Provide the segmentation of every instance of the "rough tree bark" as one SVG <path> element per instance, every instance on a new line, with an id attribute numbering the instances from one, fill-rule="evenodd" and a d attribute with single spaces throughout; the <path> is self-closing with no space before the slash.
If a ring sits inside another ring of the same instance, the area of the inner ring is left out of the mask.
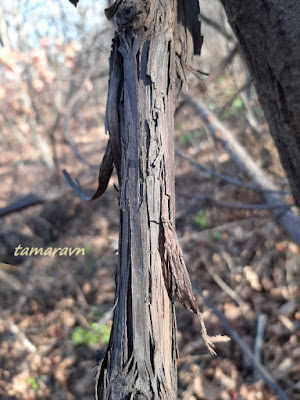
<path id="1" fill-rule="evenodd" d="M 200 54 L 201 42 L 198 0 L 180 1 L 177 10 L 177 0 L 146 1 L 136 0 L 116 1 L 106 12 L 108 18 L 116 15 L 117 31 L 114 39 L 110 64 L 110 77 L 106 119 L 107 129 L 110 135 L 111 151 L 119 179 L 120 229 L 118 270 L 116 280 L 116 299 L 111 338 L 105 356 L 98 366 L 96 385 L 96 399 L 175 399 L 177 391 L 176 349 L 176 324 L 174 306 L 175 294 L 185 307 L 194 312 L 200 319 L 203 338 L 210 350 L 214 340 L 206 335 L 201 314 L 197 307 L 175 231 L 174 210 L 174 110 L 176 98 L 193 53 Z M 106 168 L 102 166 L 102 170 L 109 171 L 110 165 Z M 102 185 L 100 176 L 99 187 Z"/>
<path id="2" fill-rule="evenodd" d="M 179 1 L 177 15 L 177 0 L 118 0 L 106 12 L 107 17 L 116 16 L 117 28 L 111 53 L 109 90 L 107 103 L 106 126 L 110 139 L 101 170 L 110 172 L 113 161 L 117 171 L 119 183 L 120 227 L 119 250 L 114 317 L 110 341 L 105 355 L 98 367 L 96 382 L 96 399 L 175 399 L 177 390 L 176 350 L 176 324 L 174 306 L 174 295 L 190 310 L 197 314 L 201 323 L 203 338 L 209 348 L 213 341 L 207 337 L 200 312 L 197 307 L 174 227 L 174 110 L 176 97 L 193 53 L 200 53 L 201 44 L 200 25 L 198 21 L 199 7 L 198 0 Z M 99 175 L 99 187 L 105 188 L 109 174 Z"/>
<path id="3" fill-rule="evenodd" d="M 202 337 L 208 349 L 214 354 L 212 347 L 215 342 L 228 341 L 227 337 L 209 337 L 206 332 L 201 313 L 197 306 L 175 229 L 174 135 L 174 116 L 175 102 L 194 54 L 200 54 L 202 40 L 200 29 L 198 0 L 117 0 L 106 11 L 107 19 L 115 17 L 117 28 L 113 42 L 110 60 L 110 73 L 106 115 L 106 129 L 109 134 L 109 140 L 100 170 L 98 188 L 92 197 L 87 196 L 65 171 L 65 176 L 76 193 L 85 200 L 92 200 L 104 194 L 114 166 L 117 171 L 119 182 L 120 231 L 118 268 L 116 278 L 116 292 L 112 330 L 107 350 L 97 369 L 95 391 L 96 399 L 144 399 L 167 400 L 176 399 L 177 387 L 177 369 L 176 321 L 174 307 L 175 295 L 188 310 L 196 314 L 200 322 Z M 76 5 L 78 0 L 69 0 Z"/>
<path id="4" fill-rule="evenodd" d="M 269 125 L 271 134 L 280 156 L 281 161 L 290 182 L 296 203 L 300 207 L 300 2 L 293 0 L 221 0 L 227 15 L 230 24 L 238 39 L 254 81 L 260 102 L 262 106 Z"/>

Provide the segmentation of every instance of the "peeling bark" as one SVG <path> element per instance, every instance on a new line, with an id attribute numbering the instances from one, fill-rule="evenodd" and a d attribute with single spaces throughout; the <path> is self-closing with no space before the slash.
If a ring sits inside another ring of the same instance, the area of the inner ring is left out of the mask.
<path id="1" fill-rule="evenodd" d="M 199 54 L 201 45 L 200 24 L 191 11 L 199 10 L 198 0 L 188 2 L 193 6 L 190 11 L 184 3 L 184 18 L 177 18 L 177 0 L 148 1 L 124 0 L 117 2 L 106 11 L 110 18 L 115 14 L 117 25 L 110 62 L 110 76 L 106 118 L 106 127 L 110 137 L 112 156 L 119 180 L 120 229 L 118 270 L 116 280 L 116 303 L 110 340 L 106 354 L 98 367 L 96 383 L 96 399 L 176 399 L 177 387 L 176 360 L 177 356 L 174 299 L 175 293 L 185 306 L 200 316 L 174 229 L 175 199 L 174 174 L 174 110 L 177 92 L 183 77 L 178 68 L 180 63 L 183 71 L 194 52 Z M 172 246 L 175 253 L 169 252 Z M 175 282 L 179 276 L 181 282 Z"/>

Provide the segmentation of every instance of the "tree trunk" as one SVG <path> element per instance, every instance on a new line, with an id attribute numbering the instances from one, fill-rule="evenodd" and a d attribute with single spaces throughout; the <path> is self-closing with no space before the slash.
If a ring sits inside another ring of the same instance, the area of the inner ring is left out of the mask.
<path id="1" fill-rule="evenodd" d="M 174 229 L 174 109 L 178 85 L 176 71 L 181 63 L 184 68 L 190 53 L 200 52 L 201 43 L 198 0 L 188 0 L 190 10 L 196 9 L 196 13 L 185 15 L 185 2 L 181 1 L 181 18 L 177 18 L 177 0 L 148 1 L 144 0 L 124 0 L 115 2 L 106 12 L 108 18 L 116 15 L 117 28 L 110 61 L 110 77 L 106 119 L 106 127 L 109 133 L 114 164 L 117 170 L 119 179 L 120 228 L 118 269 L 116 280 L 116 297 L 112 331 L 106 355 L 98 366 L 96 385 L 96 399 L 176 399 L 177 385 L 176 356 L 176 324 L 174 306 L 175 293 L 184 305 L 201 317 L 197 308 Z M 177 24 L 184 26 L 179 41 Z M 175 45 L 180 45 L 180 49 L 175 49 Z"/>
<path id="2" fill-rule="evenodd" d="M 293 0 L 221 0 L 226 12 L 229 22 L 239 41 L 257 90 L 258 96 L 270 128 L 270 132 L 279 153 L 282 164 L 287 174 L 296 203 L 300 207 L 300 2 Z"/>

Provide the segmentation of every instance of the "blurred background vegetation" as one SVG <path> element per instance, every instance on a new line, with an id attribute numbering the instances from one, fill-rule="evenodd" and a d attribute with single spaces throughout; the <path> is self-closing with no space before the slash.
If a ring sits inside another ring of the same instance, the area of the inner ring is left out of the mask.
<path id="1" fill-rule="evenodd" d="M 78 177 L 83 188 L 91 194 L 96 187 L 98 171 L 107 140 L 104 126 L 109 57 L 114 26 L 103 18 L 106 1 L 80 0 L 77 9 L 66 0 L 10 0 L 0 0 L 0 247 L 0 399 L 93 399 L 95 365 L 108 343 L 113 308 L 118 239 L 118 207 L 117 180 L 114 176 L 104 197 L 91 203 L 82 201 L 73 194 L 62 174 L 63 167 L 74 177 Z M 237 203 L 258 205 L 265 202 L 260 192 L 233 185 L 216 177 L 218 173 L 251 183 L 220 144 L 216 143 L 199 117 L 184 99 L 180 97 L 175 119 L 175 146 L 187 159 L 176 156 L 177 230 L 192 280 L 215 304 L 254 353 L 258 338 L 263 343 L 255 355 L 292 399 L 300 399 L 300 367 L 299 334 L 300 330 L 299 249 L 285 234 L 268 209 L 238 207 Z M 218 0 L 201 0 L 201 16 L 204 41 L 201 58 L 195 61 L 195 68 L 207 73 L 200 78 L 191 72 L 189 79 L 189 95 L 204 104 L 232 133 L 277 187 L 288 192 L 289 188 L 236 40 L 226 21 L 226 17 Z M 197 319 L 178 305 L 179 371 L 179 398 L 187 400 L 202 399 L 276 399 L 236 343 L 216 348 L 218 357 L 210 357 L 202 343 Z M 14 251 L 19 244 L 23 247 L 83 247 L 86 255 L 66 257 L 15 256 Z M 204 315 L 209 334 L 225 333 L 221 323 L 211 310 L 205 308 Z M 199 171 L 191 160 L 214 171 L 215 177 Z M 235 203 L 236 207 L 228 207 L 228 202 Z M 288 194 L 285 201 L 293 202 Z"/>

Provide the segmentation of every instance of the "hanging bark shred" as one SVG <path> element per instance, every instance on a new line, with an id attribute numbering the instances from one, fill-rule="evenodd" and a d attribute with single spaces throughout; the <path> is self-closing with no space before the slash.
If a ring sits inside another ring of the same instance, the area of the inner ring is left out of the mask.
<path id="1" fill-rule="evenodd" d="M 106 129 L 109 133 L 112 155 L 108 149 L 104 171 L 109 171 L 112 159 L 117 172 L 119 181 L 120 230 L 118 266 L 116 280 L 116 296 L 112 330 L 106 354 L 98 365 L 95 388 L 96 399 L 154 399 L 167 400 L 176 399 L 177 387 L 177 367 L 176 321 L 174 303 L 176 295 L 185 307 L 196 314 L 200 320 L 203 339 L 209 350 L 214 354 L 213 343 L 225 339 L 220 337 L 211 338 L 207 335 L 201 313 L 198 309 L 175 229 L 174 133 L 174 116 L 175 102 L 192 60 L 193 54 L 200 54 L 201 43 L 198 0 L 118 0 L 105 11 L 108 18 L 115 17 L 117 28 L 113 42 L 110 60 L 110 73 L 106 117 Z M 98 184 L 103 188 L 101 173 Z M 104 192 L 98 188 L 97 194 Z"/>
<path id="2" fill-rule="evenodd" d="M 216 353 L 213 349 L 214 343 L 229 341 L 230 339 L 226 336 L 218 335 L 212 337 L 208 336 L 204 322 L 202 313 L 200 311 L 197 305 L 188 273 L 184 260 L 182 250 L 178 241 L 176 233 L 170 221 L 165 220 L 162 216 L 163 232 L 163 240 L 162 240 L 165 252 L 164 257 L 165 279 L 167 282 L 167 286 L 172 290 L 172 297 L 174 292 L 183 306 L 197 315 L 201 325 L 202 336 L 207 348 L 212 354 L 216 355 Z"/>
<path id="3" fill-rule="evenodd" d="M 69 174 L 64 168 L 63 173 L 67 182 L 73 190 L 75 194 L 83 200 L 94 200 L 100 197 L 106 190 L 114 167 L 114 163 L 111 142 L 112 141 L 108 140 L 107 147 L 100 167 L 98 179 L 98 186 L 96 191 L 91 197 L 84 192 L 79 183 L 74 181 Z"/>

